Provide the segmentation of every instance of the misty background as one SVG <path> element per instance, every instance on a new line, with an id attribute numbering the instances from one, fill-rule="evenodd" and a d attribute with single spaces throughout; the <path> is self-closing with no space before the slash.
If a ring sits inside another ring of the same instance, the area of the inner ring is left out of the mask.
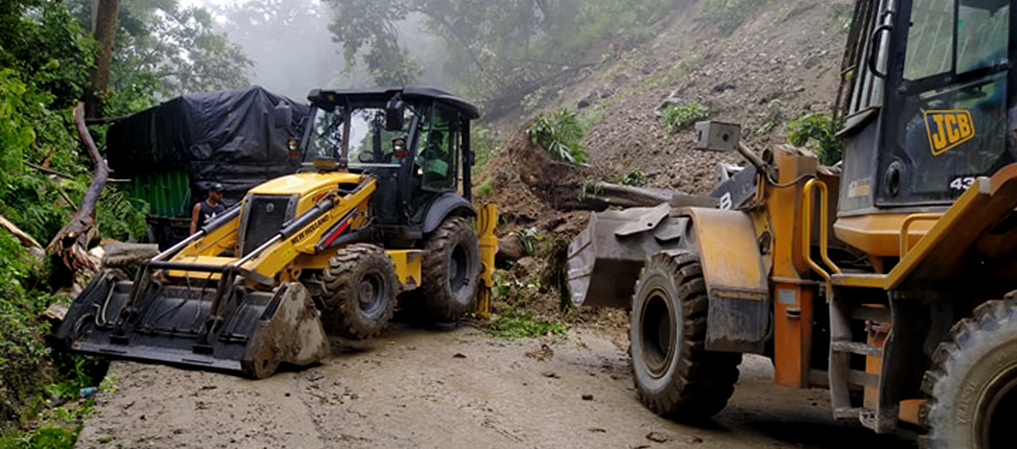
<path id="1" fill-rule="evenodd" d="M 299 101 L 305 100 L 309 90 L 316 88 L 371 88 L 377 84 L 366 71 L 358 67 L 347 70 L 342 44 L 335 42 L 328 26 L 336 14 L 334 8 L 319 0 L 180 0 L 180 7 L 203 7 L 212 13 L 216 30 L 226 33 L 229 40 L 241 47 L 252 63 L 246 74 L 250 82 Z M 441 78 L 441 68 L 446 60 L 440 39 L 426 31 L 420 14 L 413 14 L 399 24 L 399 42 L 424 69 L 417 83 L 449 90 L 451 86 Z"/>

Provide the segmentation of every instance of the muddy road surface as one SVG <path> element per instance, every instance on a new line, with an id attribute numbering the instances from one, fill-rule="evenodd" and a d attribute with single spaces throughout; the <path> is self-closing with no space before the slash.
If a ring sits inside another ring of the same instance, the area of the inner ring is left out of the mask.
<path id="1" fill-rule="evenodd" d="M 118 376 L 117 391 L 99 395 L 95 412 L 85 423 L 77 448 L 295 448 L 697 448 L 710 449 L 769 448 L 911 448 L 915 446 L 902 438 L 875 435 L 855 424 L 832 421 L 825 391 L 786 389 L 772 385 L 772 368 L 767 358 L 746 357 L 738 387 L 728 407 L 711 424 L 701 427 L 683 426 L 658 417 L 638 403 L 629 373 L 625 349 L 619 335 L 583 328 L 574 329 L 567 339 L 533 339 L 510 342 L 494 338 L 472 327 L 423 330 L 397 326 L 377 340 L 339 348 L 324 364 L 303 370 L 283 372 L 263 381 L 252 381 L 228 375 L 125 362 L 114 363 L 110 373 Z"/>

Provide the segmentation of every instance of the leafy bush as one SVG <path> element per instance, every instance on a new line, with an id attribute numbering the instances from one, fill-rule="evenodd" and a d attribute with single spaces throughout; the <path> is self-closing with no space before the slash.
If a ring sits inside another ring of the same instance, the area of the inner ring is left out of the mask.
<path id="1" fill-rule="evenodd" d="M 548 151 L 555 160 L 570 163 L 585 163 L 589 157 L 585 147 L 581 143 L 587 132 L 586 127 L 574 112 L 565 107 L 549 115 L 540 115 L 529 129 L 528 134 L 531 141 Z"/>
<path id="2" fill-rule="evenodd" d="M 540 241 L 543 240 L 543 237 L 536 228 L 530 227 L 528 228 L 524 228 L 518 231 L 520 241 L 526 251 L 526 253 L 532 255 L 536 253 L 537 247 Z"/>
<path id="3" fill-rule="evenodd" d="M 639 187 L 647 185 L 648 177 L 645 172 L 638 168 L 634 168 L 628 172 L 615 178 L 615 182 L 622 185 Z"/>
<path id="4" fill-rule="evenodd" d="M 793 145 L 808 148 L 817 154 L 821 163 L 828 166 L 836 164 L 842 159 L 844 144 L 835 136 L 838 126 L 828 114 L 810 114 L 789 123 L 788 128 L 789 133 L 788 142 Z"/>
<path id="5" fill-rule="evenodd" d="M 137 240 L 144 236 L 147 231 L 146 217 L 149 211 L 149 205 L 143 200 L 132 197 L 126 194 L 115 185 L 108 184 L 105 188 L 97 206 L 96 220 L 98 228 L 104 238 L 110 238 L 122 241 Z"/>
<path id="6" fill-rule="evenodd" d="M 668 131 L 673 133 L 691 126 L 699 121 L 704 120 L 710 116 L 711 112 L 709 108 L 697 101 L 694 101 L 681 106 L 669 105 L 664 108 L 661 114 L 661 120 L 663 124 Z"/>

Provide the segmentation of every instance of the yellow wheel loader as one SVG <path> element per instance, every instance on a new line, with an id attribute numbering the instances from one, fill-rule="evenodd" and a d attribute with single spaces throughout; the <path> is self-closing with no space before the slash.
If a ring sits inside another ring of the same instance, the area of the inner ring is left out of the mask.
<path id="1" fill-rule="evenodd" d="M 724 408 L 735 386 L 742 354 L 761 354 L 773 359 L 776 383 L 793 388 L 829 387 L 834 416 L 886 434 L 905 427 L 917 430 L 924 448 L 995 449 L 1014 447 L 1011 425 L 1017 421 L 1017 129 L 1017 18 L 1012 0 L 858 0 L 856 4 L 836 110 L 845 146 L 842 165 L 822 167 L 811 152 L 783 146 L 758 154 L 739 141 L 740 127 L 721 123 L 698 124 L 700 148 L 740 152 L 749 163 L 744 169 L 724 170 L 713 196 L 718 208 L 655 208 L 608 212 L 596 216 L 569 249 L 568 274 L 573 302 L 630 309 L 633 376 L 641 402 L 659 414 L 683 420 L 705 420 Z"/>
<path id="2" fill-rule="evenodd" d="M 281 363 L 308 365 L 330 354 L 327 332 L 351 339 L 370 338 L 382 331 L 393 314 L 400 294 L 411 312 L 429 320 L 452 321 L 465 315 L 476 298 L 480 315 L 486 314 L 495 247 L 496 207 L 490 203 L 476 209 L 470 202 L 470 122 L 480 116 L 475 106 L 444 92 L 420 87 L 388 90 L 312 91 L 308 97 L 315 109 L 300 141 L 290 141 L 291 150 L 304 153 L 307 163 L 301 172 L 269 181 L 250 190 L 242 202 L 176 245 L 143 264 L 133 281 L 119 280 L 112 273 L 99 276 L 76 298 L 56 336 L 75 351 L 237 372 L 256 378 L 270 377 Z"/>

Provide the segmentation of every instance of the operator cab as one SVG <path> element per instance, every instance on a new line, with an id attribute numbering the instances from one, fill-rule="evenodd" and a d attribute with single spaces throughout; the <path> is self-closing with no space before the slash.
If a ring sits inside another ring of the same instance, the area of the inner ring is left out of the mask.
<path id="1" fill-rule="evenodd" d="M 883 213 L 935 212 L 945 210 L 977 177 L 990 175 L 1000 168 L 1017 160 L 1012 140 L 1015 123 L 1014 104 L 1015 74 L 1009 62 L 1015 58 L 1015 20 L 1011 0 L 862 0 L 858 2 L 845 60 L 847 65 L 838 106 L 845 120 L 841 135 L 846 141 L 839 217 Z"/>
<path id="2" fill-rule="evenodd" d="M 368 173 L 378 178 L 378 190 L 371 201 L 378 228 L 389 235 L 390 241 L 404 240 L 408 242 L 419 239 L 428 230 L 425 223 L 430 207 L 440 200 L 447 203 L 457 197 L 468 205 L 470 197 L 470 170 L 473 158 L 469 147 L 470 121 L 479 118 L 479 109 L 464 100 L 437 89 L 408 87 L 401 89 L 356 90 L 314 90 L 309 95 L 313 110 L 300 145 L 305 165 L 319 158 L 330 158 L 337 161 L 338 168 L 355 173 Z"/>

